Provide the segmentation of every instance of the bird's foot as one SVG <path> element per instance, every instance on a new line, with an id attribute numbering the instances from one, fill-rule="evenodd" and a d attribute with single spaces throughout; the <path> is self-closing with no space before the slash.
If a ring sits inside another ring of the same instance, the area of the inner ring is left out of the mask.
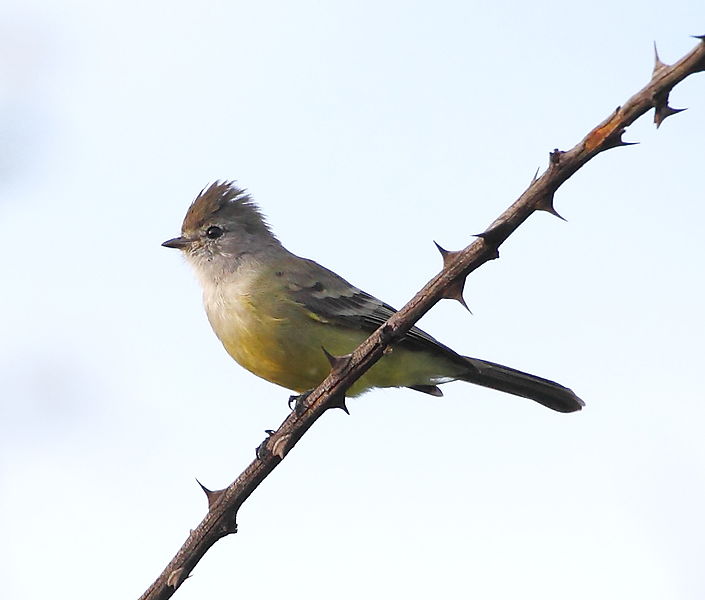
<path id="1" fill-rule="evenodd" d="M 275 431 L 271 429 L 267 429 L 269 430 L 265 430 L 267 437 L 256 449 L 256 457 L 261 460 L 263 459 L 265 447 L 270 438 Z"/>
<path id="2" fill-rule="evenodd" d="M 314 390 L 309 390 L 299 394 L 290 396 L 288 402 L 289 409 L 292 410 L 298 414 L 302 413 L 305 406 L 305 401 L 312 392 Z"/>

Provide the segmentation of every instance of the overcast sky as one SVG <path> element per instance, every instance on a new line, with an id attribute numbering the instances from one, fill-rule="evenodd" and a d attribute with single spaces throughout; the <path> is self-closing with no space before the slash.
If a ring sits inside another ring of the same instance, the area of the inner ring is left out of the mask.
<path id="1" fill-rule="evenodd" d="M 196 279 L 180 256 L 159 243 L 178 234 L 185 210 L 199 190 L 216 179 L 235 179 L 253 194 L 286 247 L 332 268 L 360 287 L 399 307 L 441 267 L 434 240 L 449 249 L 464 247 L 523 191 L 553 148 L 567 149 L 649 80 L 655 40 L 664 62 L 673 62 L 696 45 L 690 34 L 705 34 L 703 1 L 535 2 L 115 2 L 6 0 L 0 7 L 0 214 L 4 257 L 0 262 L 0 583 L 4 598 L 136 599 L 151 583 L 206 512 L 206 501 L 194 478 L 213 488 L 226 486 L 251 461 L 265 431 L 286 417 L 288 392 L 245 372 L 229 358 L 207 324 Z M 420 325 L 459 352 L 511 365 L 562 382 L 587 401 L 581 414 L 559 415 L 529 401 L 460 383 L 446 385 L 441 399 L 403 390 L 378 390 L 349 402 L 350 418 L 338 410 L 322 418 L 239 512 L 240 533 L 216 544 L 178 592 L 176 598 L 404 598 L 701 600 L 705 595 L 705 413 L 704 370 L 705 73 L 677 86 L 671 104 L 690 109 L 654 129 L 649 113 L 624 136 L 640 145 L 608 151 L 573 177 L 557 194 L 555 205 L 568 222 L 537 213 L 502 247 L 502 256 L 471 276 L 465 290 L 471 316 L 459 304 L 444 300 Z"/>

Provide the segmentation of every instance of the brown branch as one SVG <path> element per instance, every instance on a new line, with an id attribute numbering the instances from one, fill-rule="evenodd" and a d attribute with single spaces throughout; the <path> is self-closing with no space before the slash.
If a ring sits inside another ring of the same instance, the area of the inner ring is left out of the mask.
<path id="1" fill-rule="evenodd" d="M 467 275 L 486 262 L 498 257 L 498 247 L 534 212 L 541 209 L 560 217 L 553 207 L 553 197 L 559 186 L 592 158 L 604 150 L 627 144 L 621 140 L 625 128 L 650 109 L 655 108 L 654 121 L 658 127 L 665 118 L 679 111 L 668 106 L 668 95 L 672 88 L 690 74 L 705 70 L 705 36 L 701 36 L 698 46 L 672 66 L 667 66 L 657 57 L 651 81 L 590 132 L 573 148 L 565 152 L 554 150 L 550 155 L 550 163 L 545 172 L 533 180 L 525 192 L 471 244 L 462 250 L 451 252 L 439 248 L 443 256 L 444 268 L 415 295 L 412 300 L 375 332 L 350 355 L 342 357 L 328 356 L 332 366 L 331 374 L 306 397 L 299 400 L 295 409 L 258 449 L 258 456 L 233 483 L 223 490 L 211 491 L 202 486 L 208 498 L 209 510 L 202 522 L 191 533 L 182 547 L 157 579 L 142 596 L 141 600 L 165 599 L 171 597 L 211 546 L 221 538 L 237 531 L 236 518 L 238 509 L 320 416 L 329 408 L 345 408 L 344 392 L 383 355 L 388 346 L 400 338 L 429 310 L 442 298 L 462 299 L 462 289 Z"/>

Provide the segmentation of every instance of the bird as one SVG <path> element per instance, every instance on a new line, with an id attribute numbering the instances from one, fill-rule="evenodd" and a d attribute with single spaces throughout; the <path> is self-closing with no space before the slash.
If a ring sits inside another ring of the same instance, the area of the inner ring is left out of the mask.
<path id="1" fill-rule="evenodd" d="M 397 311 L 393 307 L 353 285 L 339 275 L 314 261 L 294 254 L 285 248 L 272 231 L 259 207 L 248 192 L 232 181 L 217 181 L 202 190 L 187 210 L 179 236 L 163 242 L 163 246 L 181 250 L 202 285 L 204 307 L 212 329 L 230 356 L 245 369 L 268 381 L 300 394 L 314 389 L 330 372 L 329 356 L 349 354 Z M 529 399 L 556 411 L 566 413 L 580 410 L 585 404 L 572 390 L 553 381 L 493 362 L 461 355 L 415 325 L 375 364 L 347 389 L 346 397 L 357 396 L 374 388 L 408 388 L 434 396 L 443 396 L 439 385 L 453 381 L 467 382 Z"/>

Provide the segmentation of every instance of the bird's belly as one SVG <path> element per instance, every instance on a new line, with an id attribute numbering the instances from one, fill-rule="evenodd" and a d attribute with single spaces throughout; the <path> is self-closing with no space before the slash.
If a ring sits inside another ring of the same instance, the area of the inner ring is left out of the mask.
<path id="1" fill-rule="evenodd" d="M 279 324 L 271 324 L 265 328 L 255 327 L 234 332 L 221 339 L 226 350 L 240 365 L 260 377 L 294 391 L 301 392 L 315 387 L 326 377 L 330 368 L 320 347 L 317 353 L 312 352 L 309 345 L 282 335 L 281 329 L 287 326 Z"/>
<path id="2" fill-rule="evenodd" d="M 233 300 L 231 295 L 227 302 L 206 302 L 206 309 L 212 328 L 231 357 L 253 374 L 291 390 L 302 392 L 317 386 L 329 373 L 330 366 L 322 349 L 325 345 L 325 336 L 321 335 L 319 323 L 307 323 L 306 315 L 288 315 L 271 307 L 263 306 L 261 301 L 256 307 L 246 295 Z"/>
<path id="3" fill-rule="evenodd" d="M 329 373 L 331 367 L 324 352 L 339 356 L 352 352 L 369 334 L 363 331 L 345 328 L 313 318 L 300 306 L 261 296 L 255 304 L 248 294 L 233 294 L 231 289 L 227 295 L 220 294 L 205 298 L 206 311 L 213 329 L 229 354 L 242 366 L 257 376 L 297 392 L 302 392 L 316 387 Z M 391 387 L 438 383 L 442 379 L 449 379 L 445 364 L 440 366 L 432 356 L 395 347 L 391 353 L 384 357 L 357 381 L 348 391 L 348 395 L 357 395 L 373 387 Z"/>

